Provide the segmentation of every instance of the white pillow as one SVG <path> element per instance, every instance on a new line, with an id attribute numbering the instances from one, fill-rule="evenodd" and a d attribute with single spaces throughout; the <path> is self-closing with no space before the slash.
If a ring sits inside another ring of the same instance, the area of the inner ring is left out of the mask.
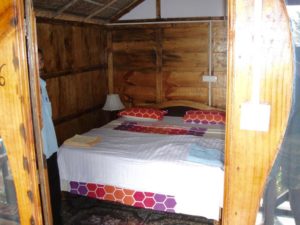
<path id="1" fill-rule="evenodd" d="M 146 121 L 153 122 L 158 121 L 158 119 L 148 118 L 139 117 L 131 116 L 126 115 L 125 117 L 125 115 L 120 117 L 123 118 L 127 120 L 134 121 Z"/>

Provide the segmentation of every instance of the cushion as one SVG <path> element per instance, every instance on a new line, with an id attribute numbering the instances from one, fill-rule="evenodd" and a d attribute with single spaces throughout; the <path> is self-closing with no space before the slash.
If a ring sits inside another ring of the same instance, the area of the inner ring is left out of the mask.
<path id="1" fill-rule="evenodd" d="M 211 125 L 216 124 L 225 124 L 226 119 L 226 115 L 225 112 L 214 110 L 189 110 L 188 112 L 187 110 L 183 118 L 184 122 L 188 123 L 201 124 L 207 124 Z"/>
<path id="2" fill-rule="evenodd" d="M 122 111 L 118 114 L 120 116 L 132 119 L 136 119 L 138 120 L 142 118 L 144 120 L 150 119 L 151 120 L 159 120 L 163 119 L 163 117 L 167 112 L 164 110 L 157 109 L 153 108 L 148 108 L 132 107 L 134 108 L 129 108 Z"/>
<path id="3" fill-rule="evenodd" d="M 148 118 L 139 117 L 133 116 L 122 116 L 122 118 L 124 118 L 129 121 L 133 121 L 148 122 L 153 122 L 158 121 L 158 119 Z"/>

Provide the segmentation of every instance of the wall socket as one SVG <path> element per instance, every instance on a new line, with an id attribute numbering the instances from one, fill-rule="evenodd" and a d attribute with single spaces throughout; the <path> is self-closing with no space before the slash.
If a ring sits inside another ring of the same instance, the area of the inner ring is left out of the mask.
<path id="1" fill-rule="evenodd" d="M 216 82 L 217 80 L 217 76 L 210 75 L 212 76 L 208 75 L 203 75 L 202 77 L 202 81 L 205 82 Z"/>

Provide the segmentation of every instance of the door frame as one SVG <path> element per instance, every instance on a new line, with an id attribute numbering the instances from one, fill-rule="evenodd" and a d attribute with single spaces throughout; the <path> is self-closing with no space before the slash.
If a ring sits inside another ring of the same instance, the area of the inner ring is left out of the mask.
<path id="1" fill-rule="evenodd" d="M 26 38 L 27 44 L 27 57 L 30 88 L 31 101 L 33 125 L 34 131 L 36 152 L 37 166 L 39 173 L 38 173 L 40 185 L 40 189 L 42 208 L 43 213 L 44 225 L 52 225 L 53 221 L 51 205 L 50 191 L 46 158 L 43 149 L 43 143 L 41 131 L 42 129 L 42 121 L 40 83 L 40 76 L 39 72 L 38 59 L 38 49 L 37 36 L 36 19 L 35 14 L 33 9 L 32 0 L 25 0 L 25 24 L 27 32 Z"/>

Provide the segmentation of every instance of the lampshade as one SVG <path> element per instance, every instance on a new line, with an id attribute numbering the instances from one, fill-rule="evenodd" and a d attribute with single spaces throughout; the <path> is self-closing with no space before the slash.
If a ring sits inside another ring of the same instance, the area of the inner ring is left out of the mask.
<path id="1" fill-rule="evenodd" d="M 108 94 L 106 100 L 104 107 L 102 109 L 106 111 L 115 111 L 120 110 L 124 108 L 125 108 L 125 107 L 121 101 L 119 95 L 117 94 Z"/>

